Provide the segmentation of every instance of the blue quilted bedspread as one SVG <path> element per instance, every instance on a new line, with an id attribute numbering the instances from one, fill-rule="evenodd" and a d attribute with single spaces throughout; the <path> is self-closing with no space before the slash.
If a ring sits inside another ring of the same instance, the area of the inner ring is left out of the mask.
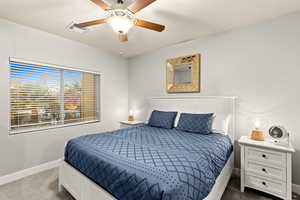
<path id="1" fill-rule="evenodd" d="M 230 139 L 226 136 L 217 133 L 206 135 L 197 134 L 185 132 L 174 129 L 168 129 L 156 128 L 145 125 L 142 126 L 98 134 L 84 136 L 73 139 L 68 142 L 65 152 L 65 160 L 70 164 L 114 196 L 118 199 L 123 200 L 199 200 L 203 199 L 208 195 L 214 184 L 216 179 L 225 165 L 233 149 Z"/>

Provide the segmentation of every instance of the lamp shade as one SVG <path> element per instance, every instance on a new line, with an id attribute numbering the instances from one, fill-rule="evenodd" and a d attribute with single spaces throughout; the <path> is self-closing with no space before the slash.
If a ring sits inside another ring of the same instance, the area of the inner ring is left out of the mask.
<path id="1" fill-rule="evenodd" d="M 118 32 L 127 33 L 129 30 L 133 25 L 133 21 L 130 20 L 125 17 L 119 16 L 114 16 L 110 18 L 109 19 L 108 21 L 109 23 L 112 27 L 114 31 L 120 33 Z"/>
<path id="2" fill-rule="evenodd" d="M 134 17 L 128 10 L 120 9 L 116 9 L 111 11 L 108 17 L 108 22 L 112 27 L 115 32 L 120 33 L 127 33 L 134 24 Z"/>

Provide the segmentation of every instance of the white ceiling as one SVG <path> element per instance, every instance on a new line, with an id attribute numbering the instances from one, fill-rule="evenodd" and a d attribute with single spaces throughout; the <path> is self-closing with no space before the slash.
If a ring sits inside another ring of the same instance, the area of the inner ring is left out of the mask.
<path id="1" fill-rule="evenodd" d="M 129 42 L 120 44 L 117 36 L 108 24 L 95 26 L 91 31 L 83 34 L 72 32 L 65 28 L 73 21 L 80 22 L 105 17 L 105 12 L 88 0 L 0 0 L 0 17 L 25 25 L 55 34 L 93 46 L 98 48 L 118 54 L 123 50 L 124 56 L 129 57 L 144 53 L 149 51 L 180 42 L 197 38 L 210 34 L 221 32 L 244 25 L 256 23 L 265 20 L 300 10 L 300 0 L 158 0 L 143 10 L 137 13 L 137 17 L 143 19 L 166 25 L 166 30 L 160 33 L 137 27 L 132 28 L 129 33 Z M 117 0 L 107 0 L 107 2 L 114 2 Z"/>

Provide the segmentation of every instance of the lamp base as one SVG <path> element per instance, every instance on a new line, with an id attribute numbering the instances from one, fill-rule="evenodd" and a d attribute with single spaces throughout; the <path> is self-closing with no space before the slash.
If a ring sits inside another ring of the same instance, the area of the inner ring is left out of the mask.
<path id="1" fill-rule="evenodd" d="M 128 121 L 134 121 L 134 117 L 131 115 L 128 116 Z"/>
<path id="2" fill-rule="evenodd" d="M 256 129 L 252 131 L 251 138 L 253 140 L 261 141 L 265 141 L 265 139 L 263 131 L 257 128 Z"/>

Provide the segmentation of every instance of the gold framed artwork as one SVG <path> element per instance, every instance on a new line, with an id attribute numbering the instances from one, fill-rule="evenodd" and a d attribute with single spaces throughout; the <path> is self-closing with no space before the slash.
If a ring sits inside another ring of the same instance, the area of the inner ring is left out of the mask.
<path id="1" fill-rule="evenodd" d="M 200 92 L 200 81 L 201 73 L 200 75 L 201 59 L 201 55 L 199 54 L 192 54 L 194 55 L 190 55 L 174 58 L 168 59 L 166 62 L 166 89 L 168 93 L 191 93 Z"/>

